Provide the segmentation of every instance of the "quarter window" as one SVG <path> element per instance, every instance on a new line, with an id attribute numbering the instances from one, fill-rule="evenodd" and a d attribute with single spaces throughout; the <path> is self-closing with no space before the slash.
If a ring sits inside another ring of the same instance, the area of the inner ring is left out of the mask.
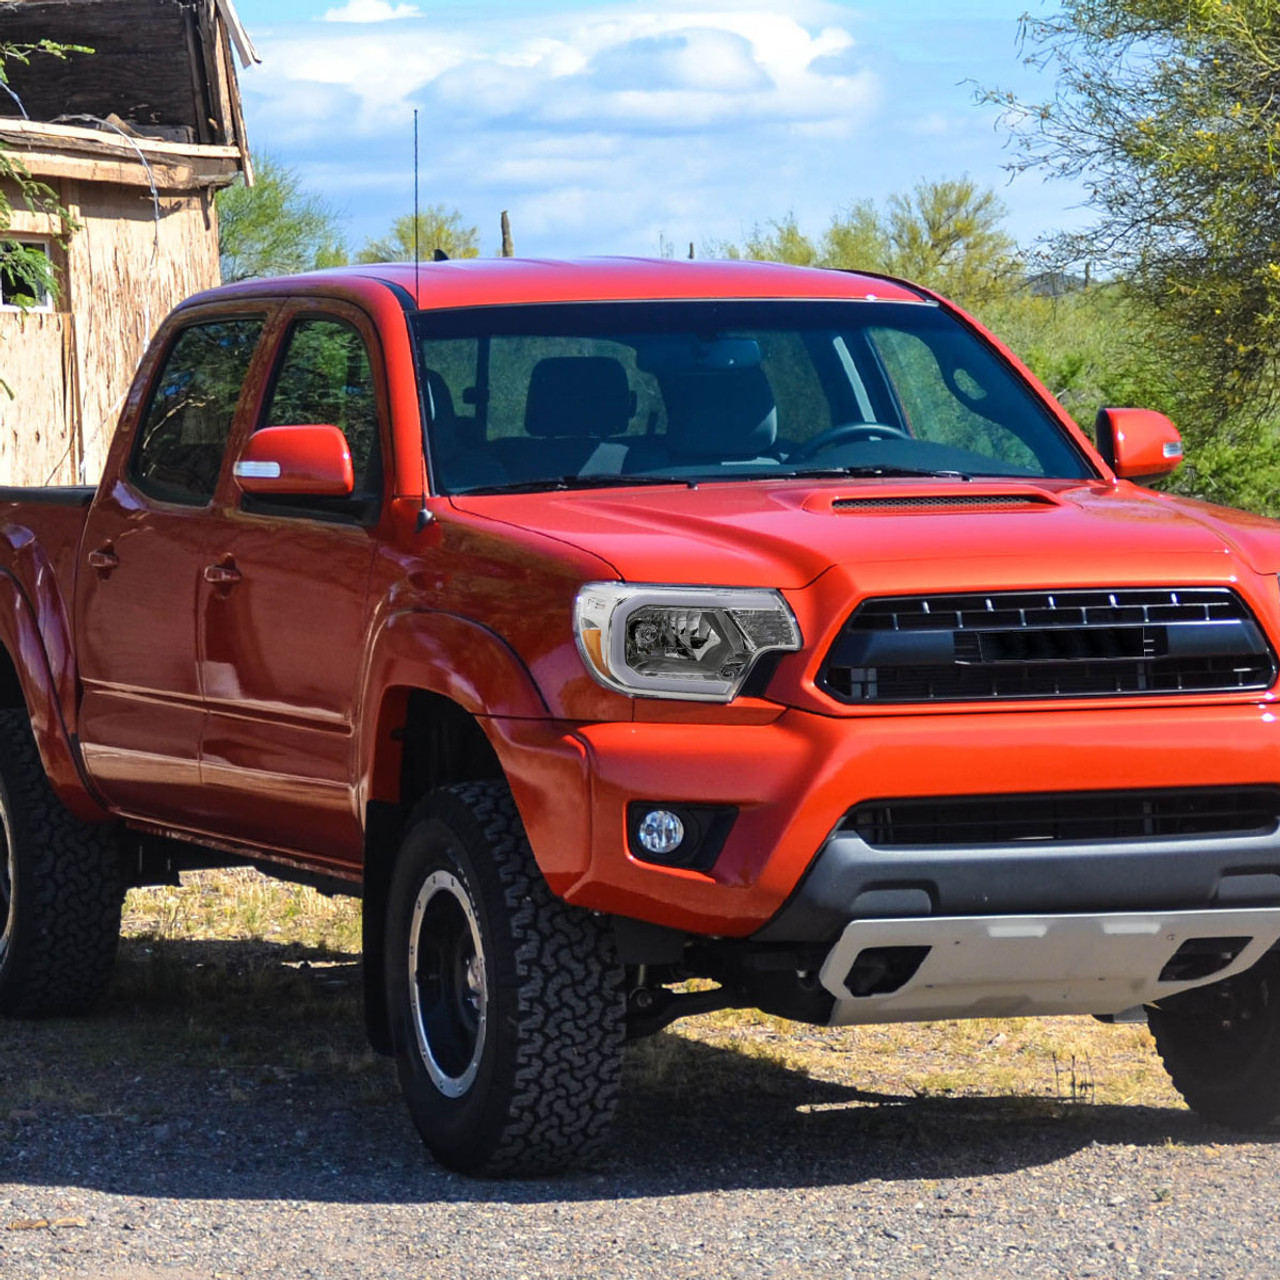
<path id="1" fill-rule="evenodd" d="M 262 319 L 235 319 L 191 326 L 180 333 L 170 348 L 153 389 L 137 440 L 129 475 L 135 485 L 146 494 L 159 500 L 189 505 L 206 505 L 215 492 L 238 400 L 263 324 Z"/>

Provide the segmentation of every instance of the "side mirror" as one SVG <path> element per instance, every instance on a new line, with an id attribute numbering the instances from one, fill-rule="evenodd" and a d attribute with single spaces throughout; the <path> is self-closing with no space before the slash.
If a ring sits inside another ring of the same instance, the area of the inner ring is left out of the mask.
<path id="1" fill-rule="evenodd" d="M 1168 417 L 1152 410 L 1133 408 L 1103 408 L 1098 412 L 1095 429 L 1099 451 L 1118 477 L 1135 480 L 1150 479 L 1171 473 L 1183 461 L 1183 444 L 1178 430 Z"/>
<path id="2" fill-rule="evenodd" d="M 260 429 L 252 435 L 233 468 L 233 475 L 240 489 L 247 494 L 289 494 L 301 496 L 351 496 L 354 486 L 354 471 L 349 447 L 343 432 L 334 425 L 283 425 Z"/>

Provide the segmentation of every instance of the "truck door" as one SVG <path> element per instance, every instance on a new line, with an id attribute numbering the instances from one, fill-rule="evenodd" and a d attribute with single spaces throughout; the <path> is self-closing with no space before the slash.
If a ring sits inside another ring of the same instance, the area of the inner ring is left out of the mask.
<path id="1" fill-rule="evenodd" d="M 195 321 L 177 330 L 168 341 L 134 432 L 124 426 L 107 465 L 115 485 L 100 494 L 90 512 L 82 544 L 85 560 L 77 576 L 77 650 L 84 695 L 78 723 L 86 768 L 105 797 L 128 815 L 189 825 L 200 810 L 198 748 L 202 718 L 195 630 L 197 588 L 206 561 L 213 497 L 265 317 L 244 315 Z"/>
<path id="2" fill-rule="evenodd" d="M 355 493 L 350 499 L 236 495 L 220 515 L 198 589 L 198 638 L 207 715 L 201 754 L 201 775 L 210 801 L 218 808 L 220 833 L 344 866 L 359 865 L 363 855 L 362 821 L 353 782 L 355 700 L 364 645 L 369 577 L 377 542 L 376 529 L 384 498 L 383 427 L 387 420 L 385 381 L 376 331 L 360 311 L 337 303 L 299 302 L 283 330 L 262 412 L 251 428 L 314 423 L 336 424 L 348 438 L 355 470 Z"/>

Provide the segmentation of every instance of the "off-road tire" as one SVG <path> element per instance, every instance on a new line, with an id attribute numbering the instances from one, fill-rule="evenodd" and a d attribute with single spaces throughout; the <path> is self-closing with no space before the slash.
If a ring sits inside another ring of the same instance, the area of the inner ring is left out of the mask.
<path id="1" fill-rule="evenodd" d="M 532 856 L 516 807 L 505 783 L 486 781 L 443 787 L 422 801 L 409 820 L 393 875 L 388 909 L 386 965 L 389 1007 L 401 1086 L 416 1127 L 436 1160 L 452 1170 L 479 1176 L 516 1176 L 554 1171 L 587 1158 L 604 1142 L 619 1092 L 625 1016 L 623 973 L 607 922 L 554 897 Z"/>
<path id="2" fill-rule="evenodd" d="M 1149 1008 L 1148 1022 L 1167 1073 L 1190 1108 L 1207 1121 L 1238 1129 L 1257 1129 L 1280 1115 L 1280 956 L 1272 952 L 1250 970 L 1234 978 L 1173 998 L 1165 1008 Z"/>
<path id="3" fill-rule="evenodd" d="M 25 711 L 0 710 L 0 1015 L 26 1018 L 84 1013 L 99 999 L 111 977 L 119 937 L 123 893 L 117 849 L 111 828 L 85 825 L 64 807 L 50 788 Z"/>

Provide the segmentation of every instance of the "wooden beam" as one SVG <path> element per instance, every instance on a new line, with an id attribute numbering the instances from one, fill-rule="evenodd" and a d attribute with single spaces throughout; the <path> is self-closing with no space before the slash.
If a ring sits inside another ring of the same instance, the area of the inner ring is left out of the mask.
<path id="1" fill-rule="evenodd" d="M 208 126 L 216 136 L 218 142 L 229 146 L 237 141 L 228 102 L 225 82 L 228 74 L 233 74 L 231 68 L 223 68 L 219 43 L 218 21 L 212 0 L 201 0 L 198 16 L 198 29 L 199 37 L 197 49 L 201 78 L 204 86 L 204 100 Z"/>
<path id="2" fill-rule="evenodd" d="M 247 68 L 251 65 L 262 61 L 251 41 L 249 35 L 230 0 L 215 0 L 219 13 L 228 29 L 231 41 L 234 43 L 242 65 Z"/>
<path id="3" fill-rule="evenodd" d="M 22 151 L 19 157 L 33 176 L 44 179 L 57 178 L 149 188 L 150 182 L 147 169 L 138 159 L 95 158 L 56 152 Z M 187 192 L 206 187 L 230 186 L 239 171 L 237 162 L 210 158 L 210 162 L 198 168 L 187 164 L 151 163 L 151 174 L 158 190 Z"/>
<path id="4" fill-rule="evenodd" d="M 203 61 L 200 54 L 200 37 L 195 14 L 190 10 L 184 10 L 185 30 L 191 73 L 196 133 L 197 141 L 202 144 L 227 141 L 225 137 L 214 139 L 213 126 L 206 102 L 206 84 L 203 72 Z"/>
<path id="5" fill-rule="evenodd" d="M 220 6 L 217 26 L 220 36 L 221 66 L 225 66 L 226 80 L 234 137 L 230 139 L 239 147 L 245 185 L 251 188 L 254 184 L 255 178 L 251 155 L 249 148 L 238 80 L 232 60 L 229 33 L 222 19 L 223 11 Z"/>
<path id="6" fill-rule="evenodd" d="M 117 151 L 121 154 L 136 155 L 133 147 L 115 134 L 85 127 L 6 118 L 0 118 L 0 137 L 19 145 L 28 138 L 41 142 L 47 147 L 55 146 L 73 148 L 76 143 L 91 143 L 94 151 L 104 148 Z M 133 140 L 148 159 L 164 161 L 169 157 L 224 157 L 239 160 L 239 147 L 227 145 L 207 145 L 173 142 L 140 137 Z"/>

